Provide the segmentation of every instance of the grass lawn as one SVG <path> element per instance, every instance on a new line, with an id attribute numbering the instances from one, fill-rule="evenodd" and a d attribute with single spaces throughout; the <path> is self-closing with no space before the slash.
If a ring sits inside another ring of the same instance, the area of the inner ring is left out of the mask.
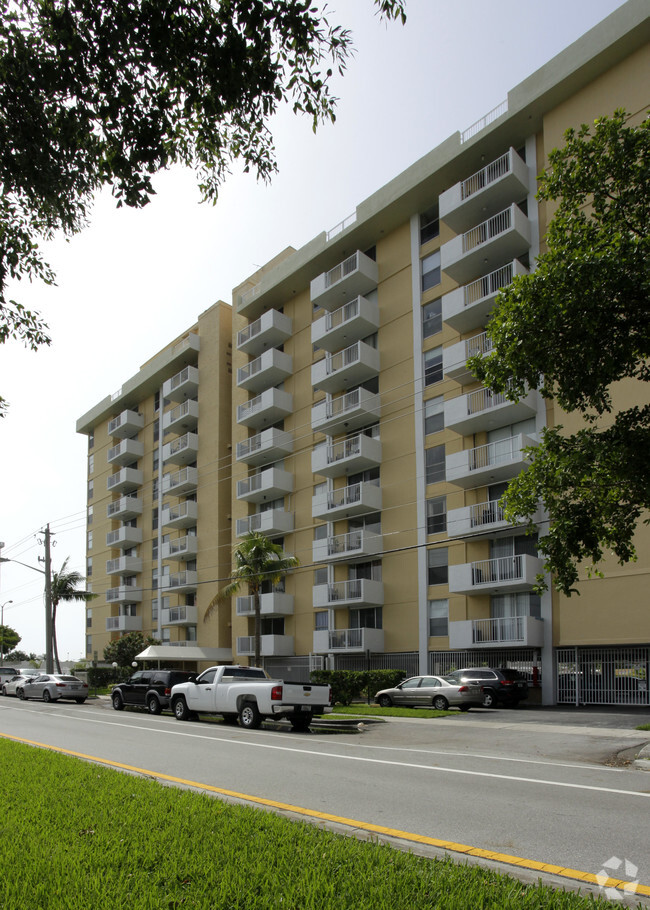
<path id="1" fill-rule="evenodd" d="M 440 710 L 421 708 L 397 707 L 384 708 L 377 705 L 371 705 L 360 703 L 355 703 L 347 706 L 341 705 L 335 705 L 331 713 L 324 717 L 334 717 L 338 714 L 342 714 L 358 716 L 387 717 L 432 718 L 454 716 L 460 716 L 461 712 L 457 710 Z"/>
<path id="2" fill-rule="evenodd" d="M 621 906 L 538 885 L 528 887 L 511 877 L 445 860 L 429 860 L 373 843 L 357 841 L 310 824 L 291 821 L 259 809 L 228 805 L 207 795 L 181 790 L 66 756 L 0 739 L 0 775 L 3 782 L 3 817 L 6 828 L 1 847 L 0 907 L 18 910 L 248 910 L 313 910 L 330 907 L 339 910 L 522 910 L 583 910 Z"/>

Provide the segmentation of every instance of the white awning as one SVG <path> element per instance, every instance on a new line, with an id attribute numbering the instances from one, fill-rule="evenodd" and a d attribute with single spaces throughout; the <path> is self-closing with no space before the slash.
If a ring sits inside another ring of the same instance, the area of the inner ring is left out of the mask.
<path id="1" fill-rule="evenodd" d="M 164 645 L 153 645 L 136 655 L 135 660 L 140 661 L 206 661 L 214 664 L 232 661 L 232 648 L 210 648 L 195 646 L 181 646 L 166 644 Z"/>

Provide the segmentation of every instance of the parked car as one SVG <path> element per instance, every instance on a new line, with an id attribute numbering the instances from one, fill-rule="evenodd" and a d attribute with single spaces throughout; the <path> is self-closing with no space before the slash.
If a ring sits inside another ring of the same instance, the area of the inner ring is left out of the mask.
<path id="1" fill-rule="evenodd" d="M 468 668 L 454 671 L 448 674 L 446 678 L 468 685 L 480 685 L 483 689 L 483 707 L 495 707 L 500 704 L 511 706 L 515 706 L 528 697 L 528 684 L 524 676 L 518 670 L 487 668 Z"/>
<path id="2" fill-rule="evenodd" d="M 383 707 L 395 705 L 416 706 L 431 706 L 438 710 L 444 710 L 451 706 L 457 707 L 462 711 L 467 711 L 472 707 L 480 707 L 483 703 L 483 694 L 480 684 L 468 684 L 449 677 L 421 676 L 409 678 L 394 688 L 385 689 L 376 693 L 374 701 Z"/>
<path id="3" fill-rule="evenodd" d="M 29 677 L 17 686 L 16 690 L 18 697 L 24 700 L 32 698 L 40 698 L 46 702 L 64 699 L 74 700 L 81 704 L 86 700 L 88 693 L 88 684 L 74 676 L 59 674 L 42 674 L 35 677 Z"/>
<path id="4" fill-rule="evenodd" d="M 159 715 L 163 709 L 170 707 L 171 688 L 177 684 L 194 680 L 196 673 L 174 669 L 139 670 L 125 682 L 114 686 L 111 696 L 112 705 L 115 710 L 121 710 L 127 705 L 131 706 L 146 707 L 150 714 Z"/>
<path id="5" fill-rule="evenodd" d="M 0 666 L 0 686 L 14 677 L 19 673 L 16 668 L 5 666 Z"/>
<path id="6" fill-rule="evenodd" d="M 3 696 L 16 696 L 17 692 L 16 690 L 20 683 L 27 679 L 28 677 L 19 674 L 2 683 L 2 687 L 1 691 Z"/>

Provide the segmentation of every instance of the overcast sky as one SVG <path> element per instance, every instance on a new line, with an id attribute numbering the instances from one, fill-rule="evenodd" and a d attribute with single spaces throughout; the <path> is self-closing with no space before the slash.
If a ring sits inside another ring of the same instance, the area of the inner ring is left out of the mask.
<path id="1" fill-rule="evenodd" d="M 220 298 L 230 302 L 232 289 L 289 244 L 297 248 L 352 214 L 358 204 L 454 132 L 468 127 L 506 98 L 508 91 L 619 6 L 622 0 L 545 0 L 544 5 L 525 0 L 407 0 L 407 26 L 379 22 L 371 0 L 333 0 L 330 18 L 353 30 L 357 54 L 333 90 L 340 99 L 336 123 L 312 133 L 310 122 L 283 112 L 272 122 L 280 171 L 269 187 L 246 175 L 233 176 L 224 186 L 217 207 L 201 205 L 192 173 L 172 170 L 156 179 L 157 199 L 143 211 L 116 210 L 109 194 L 98 199 L 90 227 L 72 240 L 50 244 L 47 255 L 58 276 L 58 287 L 19 285 L 12 295 L 44 316 L 53 337 L 52 345 L 33 354 L 14 342 L 0 349 L 0 394 L 10 402 L 9 414 L 0 422 L 1 495 L 0 538 L 5 544 L 3 555 L 37 568 L 43 552 L 39 532 L 49 521 L 54 537 L 53 570 L 68 556 L 70 567 L 85 572 L 86 437 L 75 434 L 76 419 L 137 372 L 141 364 L 197 320 L 196 316 Z M 0 567 L 0 604 L 5 602 L 4 621 L 21 635 L 20 649 L 41 654 L 44 649 L 43 576 L 8 562 Z M 83 657 L 85 637 L 84 605 L 62 605 L 57 623 L 61 659 Z"/>

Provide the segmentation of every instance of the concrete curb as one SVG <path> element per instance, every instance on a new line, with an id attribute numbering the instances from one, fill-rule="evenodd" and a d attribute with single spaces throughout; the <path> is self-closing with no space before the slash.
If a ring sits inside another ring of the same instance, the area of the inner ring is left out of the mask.
<path id="1" fill-rule="evenodd" d="M 636 769 L 650 772 L 650 744 L 648 744 L 639 751 L 636 758 L 633 762 L 633 764 Z"/>

